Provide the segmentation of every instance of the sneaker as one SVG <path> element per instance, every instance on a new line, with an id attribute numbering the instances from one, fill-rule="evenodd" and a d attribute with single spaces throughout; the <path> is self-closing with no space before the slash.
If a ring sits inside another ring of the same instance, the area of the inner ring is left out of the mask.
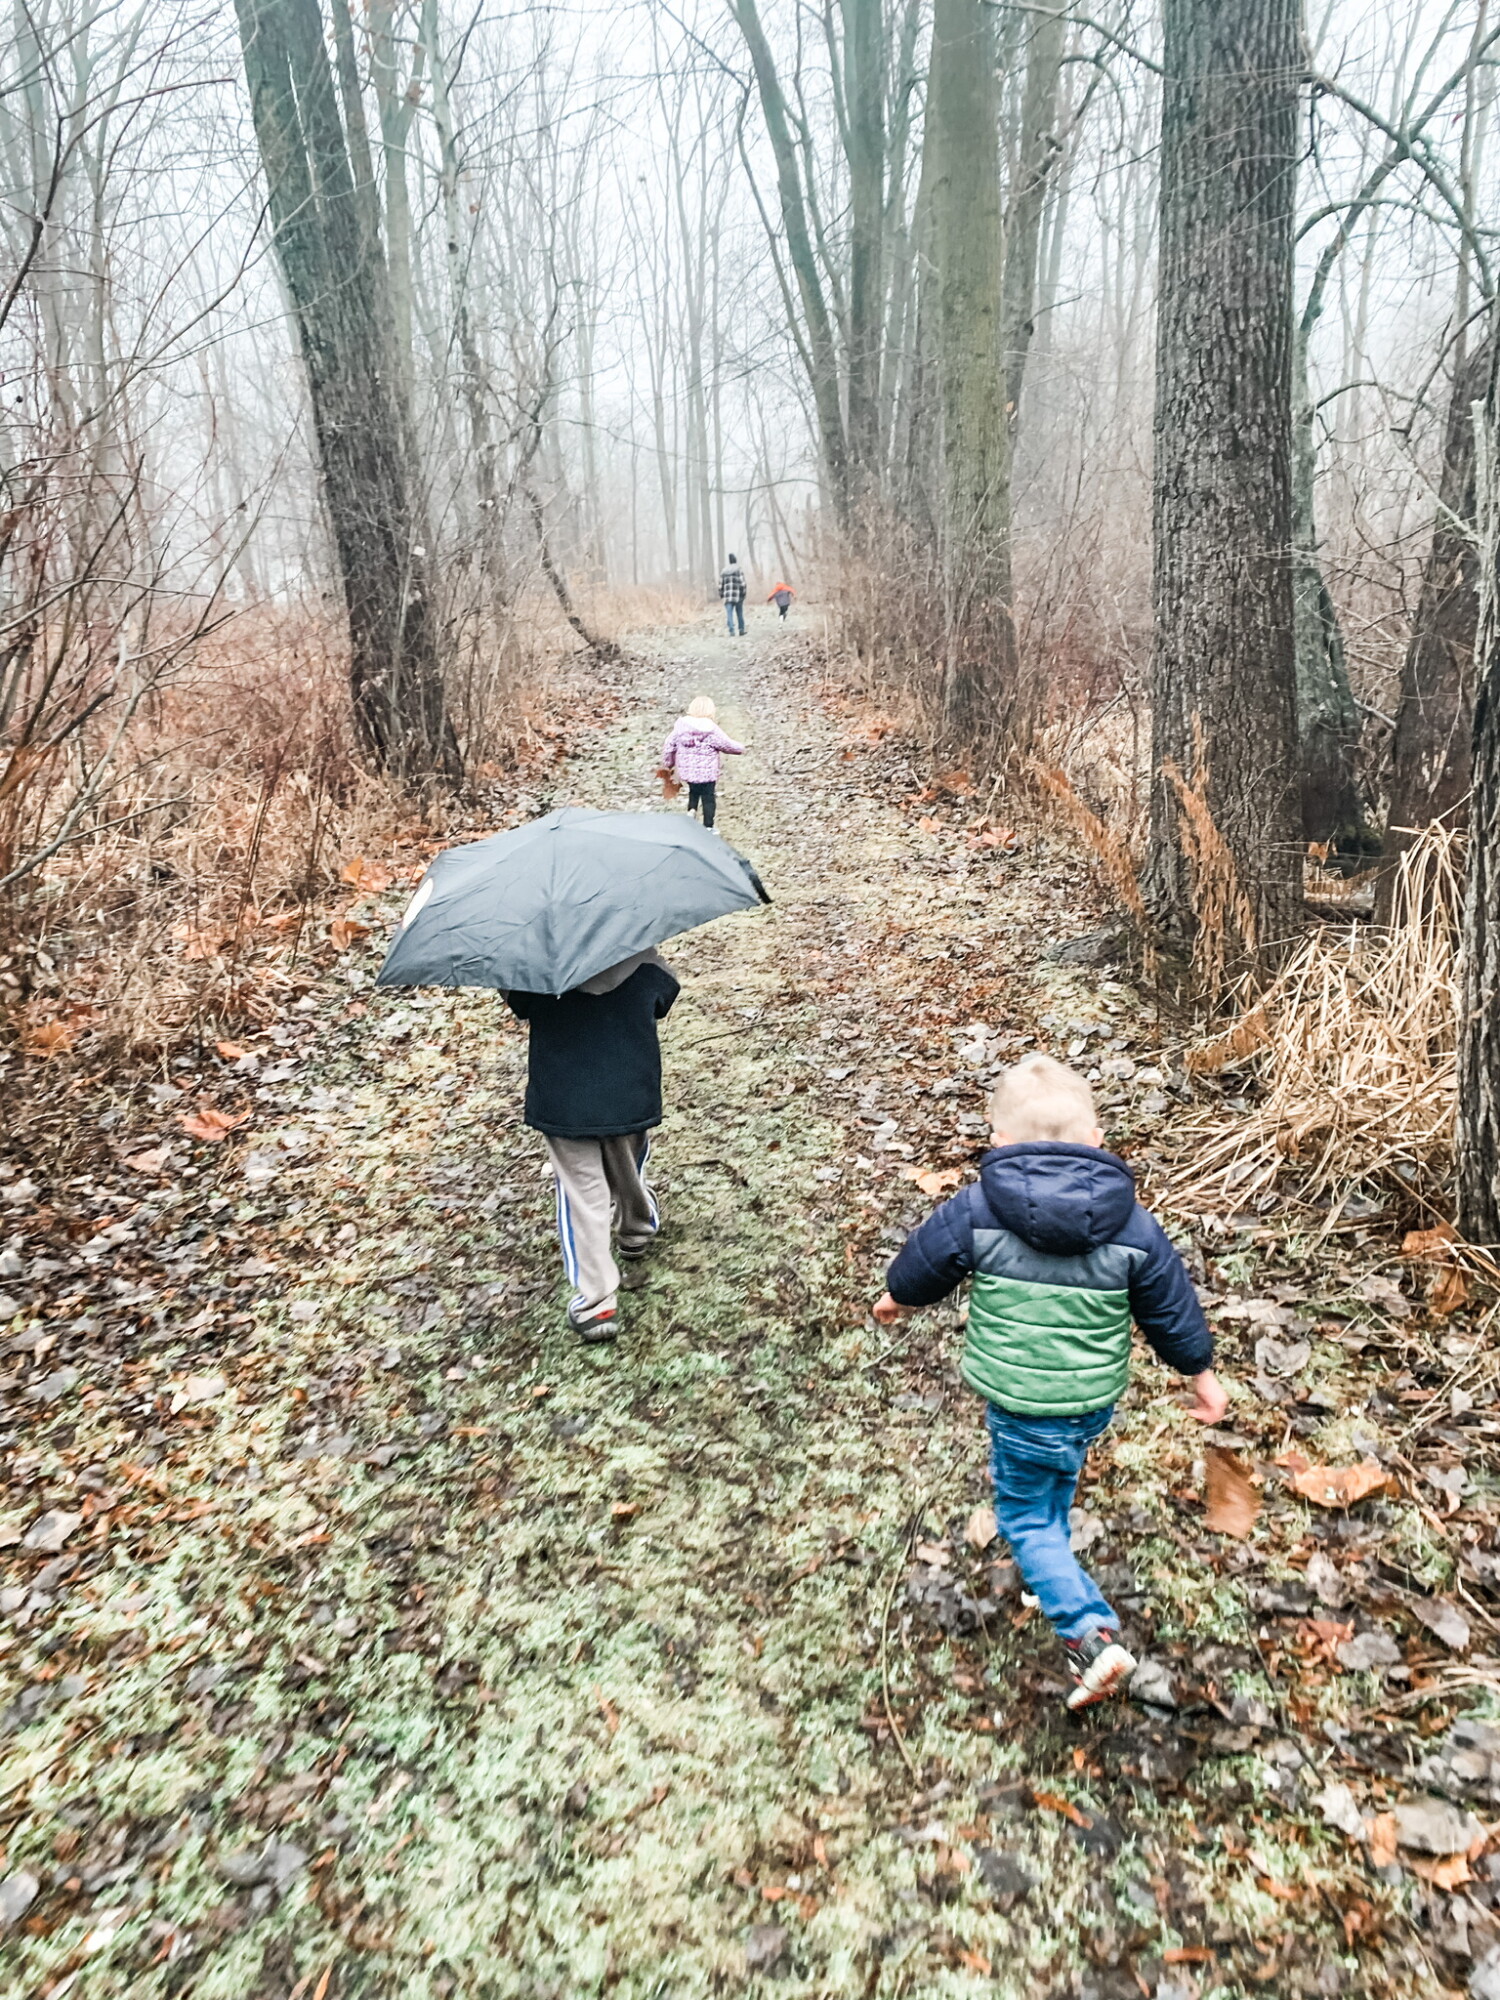
<path id="1" fill-rule="evenodd" d="M 598 1344 L 614 1340 L 618 1331 L 617 1307 L 612 1304 L 581 1311 L 570 1305 L 568 1309 L 568 1321 L 570 1326 L 586 1344 Z"/>
<path id="2" fill-rule="evenodd" d="M 1066 1642 L 1069 1668 L 1076 1684 L 1066 1700 L 1070 1711 L 1116 1696 L 1136 1669 L 1137 1661 L 1112 1630 L 1098 1629 L 1075 1641 Z"/>

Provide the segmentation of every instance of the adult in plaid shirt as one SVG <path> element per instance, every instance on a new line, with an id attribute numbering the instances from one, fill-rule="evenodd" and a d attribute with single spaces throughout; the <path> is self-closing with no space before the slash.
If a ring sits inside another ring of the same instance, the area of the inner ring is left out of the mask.
<path id="1" fill-rule="evenodd" d="M 728 633 L 734 635 L 737 627 L 739 635 L 745 635 L 744 605 L 747 594 L 747 582 L 744 572 L 738 565 L 736 555 L 732 551 L 728 557 L 728 565 L 720 574 L 718 593 L 725 606 Z"/>

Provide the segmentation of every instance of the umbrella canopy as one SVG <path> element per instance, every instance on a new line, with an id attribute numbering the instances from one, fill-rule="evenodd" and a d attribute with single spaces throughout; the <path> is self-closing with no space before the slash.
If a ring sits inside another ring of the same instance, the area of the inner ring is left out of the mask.
<path id="1" fill-rule="evenodd" d="M 387 986 L 479 987 L 562 994 L 630 956 L 719 915 L 771 901 L 749 861 L 690 816 L 567 808 L 488 839 L 444 850 L 430 865 L 389 949 L 377 983 Z"/>

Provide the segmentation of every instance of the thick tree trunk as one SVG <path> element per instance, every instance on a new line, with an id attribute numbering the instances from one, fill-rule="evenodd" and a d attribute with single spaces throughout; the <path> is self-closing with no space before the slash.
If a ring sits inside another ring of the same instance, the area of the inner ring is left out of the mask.
<path id="1" fill-rule="evenodd" d="M 931 191 L 944 475 L 943 563 L 948 604 L 943 723 L 953 749 L 982 759 L 1011 729 L 1016 704 L 1015 644 L 1010 605 L 1010 433 L 1005 407 L 1005 358 L 1001 319 L 1002 255 L 997 92 L 989 11 L 981 0 L 935 0 L 926 138 L 930 154 L 923 176 Z"/>
<path id="2" fill-rule="evenodd" d="M 1474 741 L 1473 694 L 1479 575 L 1473 531 L 1476 503 L 1474 403 L 1483 399 L 1490 370 L 1490 347 L 1486 342 L 1456 372 L 1447 421 L 1438 513 L 1402 674 L 1394 739 L 1390 810 L 1377 914 L 1388 920 L 1396 863 L 1415 833 L 1438 819 L 1461 828 L 1466 822 Z"/>
<path id="3" fill-rule="evenodd" d="M 1198 922 L 1170 768 L 1192 780 L 1201 763 L 1207 806 L 1252 912 L 1256 949 L 1272 950 L 1294 930 L 1302 907 L 1291 541 L 1291 367 L 1293 236 L 1299 58 L 1297 0 L 1166 0 L 1154 468 L 1153 798 L 1147 896 L 1168 934 L 1187 941 Z"/>
<path id="4" fill-rule="evenodd" d="M 384 260 L 367 224 L 368 163 L 352 166 L 317 0 L 236 0 L 256 134 L 268 186 L 276 247 L 295 315 L 309 388 L 325 504 L 343 585 L 349 629 L 353 708 L 362 743 L 374 762 L 403 780 L 457 779 L 460 760 L 446 713 L 422 549 L 414 530 L 417 517 Z"/>
<path id="5" fill-rule="evenodd" d="M 1478 612 L 1474 654 L 1475 686 L 1472 777 L 1459 1040 L 1457 1143 L 1459 1228 L 1470 1242 L 1500 1246 L 1500 602 L 1500 405 L 1491 350 L 1482 429 L 1476 455 Z"/>

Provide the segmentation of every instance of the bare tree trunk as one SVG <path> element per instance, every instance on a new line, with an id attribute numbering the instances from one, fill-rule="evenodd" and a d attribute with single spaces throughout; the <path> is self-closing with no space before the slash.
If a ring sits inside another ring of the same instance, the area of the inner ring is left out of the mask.
<path id="1" fill-rule="evenodd" d="M 847 524 L 850 498 L 850 466 L 833 322 L 818 267 L 799 158 L 785 96 L 755 0 L 730 0 L 730 9 L 739 26 L 749 52 L 777 173 L 778 192 L 789 257 L 805 322 L 805 356 L 817 416 L 822 459 L 839 522 Z"/>
<path id="2" fill-rule="evenodd" d="M 1473 767 L 1463 943 L 1458 1074 L 1457 1175 L 1459 1228 L 1470 1242 L 1500 1246 L 1500 600 L 1500 399 L 1497 395 L 1495 358 L 1500 342 L 1492 342 L 1476 462 L 1479 599 L 1475 646 Z"/>
<path id="3" fill-rule="evenodd" d="M 324 497 L 344 590 L 351 645 L 350 666 L 354 713 L 363 746 L 380 766 L 406 781 L 458 778 L 458 750 L 448 722 L 421 545 L 415 535 L 414 482 L 406 451 L 407 420 L 395 365 L 387 271 L 363 210 L 370 163 L 355 167 L 340 113 L 317 0 L 236 0 L 256 134 L 268 186 L 277 252 L 293 305 L 308 379 Z"/>
<path id="4" fill-rule="evenodd" d="M 612 642 L 592 632 L 576 609 L 566 578 L 552 554 L 541 498 L 533 486 L 527 485 L 524 492 L 537 540 L 540 563 L 565 618 L 575 633 L 601 661 L 610 661 L 619 657 L 619 648 Z"/>
<path id="5" fill-rule="evenodd" d="M 1003 296 L 1003 330 L 1006 360 L 1006 398 L 1013 428 L 1019 415 L 1025 365 L 1034 329 L 1042 219 L 1054 173 L 1064 151 L 1056 130 L 1068 19 L 1066 6 L 1037 9 L 1031 14 L 1017 164 L 1006 220 Z"/>
<path id="6" fill-rule="evenodd" d="M 459 190 L 461 166 L 451 101 L 448 67 L 435 0 L 423 0 L 421 15 L 422 44 L 432 80 L 433 118 L 439 142 L 443 227 L 455 340 L 457 344 L 481 520 L 478 539 L 482 569 L 498 606 L 504 607 L 507 600 L 501 544 L 502 511 L 499 454 L 490 414 L 488 372 L 481 352 L 470 305 L 471 239 L 462 217 Z"/>
<path id="7" fill-rule="evenodd" d="M 943 560 L 949 606 L 943 701 L 944 730 L 954 748 L 983 760 L 1010 730 L 1015 710 L 1015 646 L 1010 607 L 1010 435 L 1004 401 L 1004 357 L 1001 317 L 1002 257 L 997 94 L 989 13 L 981 0 L 935 0 L 927 117 L 943 427 L 944 509 Z"/>
<path id="8" fill-rule="evenodd" d="M 1473 535 L 1476 501 L 1474 406 L 1484 395 L 1492 364 L 1488 342 L 1472 352 L 1456 371 L 1448 414 L 1436 518 L 1415 618 L 1404 660 L 1394 736 L 1389 822 L 1385 838 L 1377 914 L 1388 921 L 1396 864 L 1415 834 L 1439 818 L 1456 827 L 1467 823 L 1474 738 L 1475 637 L 1479 610 L 1479 566 Z"/>
<path id="9" fill-rule="evenodd" d="M 1354 755 L 1361 733 L 1360 717 L 1349 679 L 1341 624 L 1319 558 L 1316 519 L 1316 430 L 1307 370 L 1307 326 L 1304 321 L 1294 333 L 1293 495 L 1292 524 L 1297 707 L 1302 831 L 1306 842 L 1331 843 L 1343 854 L 1357 854 L 1367 846 L 1364 805 L 1354 772 Z"/>
<path id="10" fill-rule="evenodd" d="M 848 378 L 848 438 L 852 497 L 857 507 L 879 492 L 881 485 L 880 367 L 884 314 L 883 277 L 885 174 L 885 24 L 882 0 L 840 0 L 843 18 L 844 93 L 850 205 Z"/>
<path id="11" fill-rule="evenodd" d="M 1302 844 L 1296 782 L 1295 645 L 1291 558 L 1291 362 L 1294 195 L 1299 57 L 1297 0 L 1165 0 L 1154 524 L 1153 797 L 1147 894 L 1168 934 L 1186 941 L 1198 924 L 1171 769 L 1191 780 L 1202 761 L 1208 809 L 1249 902 L 1258 949 L 1273 948 L 1294 930 L 1301 911 Z"/>

